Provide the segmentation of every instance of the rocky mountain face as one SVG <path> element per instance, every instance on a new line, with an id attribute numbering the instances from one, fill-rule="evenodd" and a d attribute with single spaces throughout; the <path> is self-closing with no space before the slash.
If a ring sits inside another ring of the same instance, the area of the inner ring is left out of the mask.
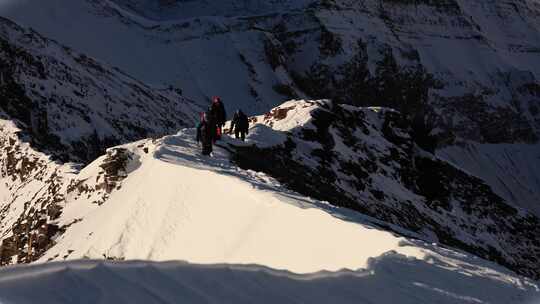
<path id="1" fill-rule="evenodd" d="M 106 149 L 115 145 L 149 137 L 171 133 L 182 127 L 194 125 L 200 109 L 198 105 L 186 100 L 173 89 L 154 89 L 117 70 L 41 36 L 32 30 L 24 29 L 8 20 L 0 18 L 0 193 L 0 240 L 0 264 L 33 261 L 52 245 L 55 236 L 65 230 L 66 226 L 58 226 L 55 222 L 61 215 L 66 195 L 95 195 L 95 204 L 102 204 L 123 177 L 122 170 L 127 156 L 117 149 L 110 150 L 104 160 L 99 174 L 90 185 L 73 178 L 81 166 L 104 154 Z"/>
<path id="2" fill-rule="evenodd" d="M 515 205 L 531 210 L 540 216 L 540 174 L 527 169 L 531 163 L 537 167 L 540 154 L 539 136 L 540 6 L 535 0 L 423 1 L 374 0 L 362 1 L 340 0 L 295 0 L 261 1 L 225 0 L 218 3 L 205 1 L 96 0 L 64 1 L 24 1 L 8 0 L 0 10 L 1 15 L 34 28 L 46 35 L 97 58 L 113 64 L 150 83 L 172 83 L 193 99 L 203 101 L 214 95 L 221 95 L 230 109 L 241 108 L 248 114 L 261 114 L 291 98 L 332 99 L 341 103 L 363 106 L 381 106 L 393 108 L 410 117 L 415 135 L 422 147 L 439 155 L 486 181 L 496 193 Z M 485 159 L 480 167 L 474 160 Z"/>
<path id="3" fill-rule="evenodd" d="M 113 0 L 117 11 L 121 16 L 123 8 L 156 22 L 148 34 L 157 36 L 165 33 L 182 46 L 182 38 L 188 33 L 193 34 L 188 40 L 236 36 L 236 52 L 249 72 L 246 81 L 254 98 L 269 99 L 261 87 L 270 86 L 282 96 L 293 97 L 304 94 L 312 98 L 330 98 L 340 102 L 364 106 L 387 106 L 417 118 L 418 127 L 437 128 L 438 144 L 448 144 L 457 139 L 465 139 L 489 143 L 537 142 L 538 138 L 539 114 L 540 5 L 535 1 L 463 1 L 459 0 L 421 1 L 374 0 L 361 2 L 346 0 L 304 1 L 278 1 L 268 4 L 258 1 L 227 1 L 217 4 L 183 1 L 160 3 L 151 1 Z M 259 86 L 266 74 L 275 74 L 275 79 Z M 245 46 L 247 36 L 253 36 L 249 42 L 257 44 L 248 51 Z M 100 10 L 112 10 L 111 4 L 103 4 Z M 207 54 L 203 56 L 221 56 L 218 54 Z M 138 25 L 145 25 L 140 19 Z"/>
<path id="4" fill-rule="evenodd" d="M 1 168 L 0 177 L 0 201 L 1 205 L 0 214 L 0 265 L 7 265 L 21 263 L 29 263 L 38 259 L 49 249 L 55 245 L 55 239 L 62 234 L 72 225 L 80 221 L 80 218 L 75 218 L 67 223 L 60 222 L 68 198 L 75 200 L 84 199 L 91 204 L 100 205 L 107 201 L 110 194 L 121 187 L 121 182 L 127 175 L 126 165 L 131 156 L 122 148 L 111 148 L 106 155 L 96 160 L 96 167 L 92 171 L 92 179 L 79 175 L 79 168 L 72 164 L 61 164 L 52 160 L 50 156 L 37 151 L 27 143 L 23 142 L 18 138 L 17 133 L 11 133 L 15 125 L 2 122 L 0 129 L 0 148 L 2 152 L 0 159 Z"/>
<path id="5" fill-rule="evenodd" d="M 322 2 L 313 9 L 311 25 L 318 30 L 297 35 L 286 34 L 290 28 L 285 20 L 279 28 L 285 34 L 275 36 L 282 55 L 282 65 L 290 70 L 296 85 L 313 97 L 324 97 L 351 104 L 366 106 L 387 106 L 413 117 L 417 126 L 434 130 L 438 145 L 446 145 L 462 139 L 490 143 L 538 142 L 539 67 L 540 31 L 539 4 L 534 1 L 449 1 L 328 1 Z M 314 49 L 306 44 L 308 40 L 319 41 L 317 56 L 307 59 L 303 55 Z"/>
<path id="6" fill-rule="evenodd" d="M 24 29 L 5 19 L 0 19 L 0 97 L 3 101 L 0 105 L 2 118 L 12 120 L 20 130 L 21 138 L 29 142 L 39 150 L 47 152 L 62 162 L 71 161 L 87 163 L 102 155 L 107 147 L 143 138 L 168 134 L 182 127 L 193 126 L 201 108 L 177 94 L 174 89 L 154 89 L 136 80 L 116 69 L 108 67 L 93 59 L 56 43 L 43 37 L 31 30 Z"/>
<path id="7" fill-rule="evenodd" d="M 383 108 L 363 108 L 326 101 L 290 101 L 264 115 L 252 118 L 253 125 L 247 140 L 256 144 L 232 145 L 234 161 L 241 167 L 267 173 L 294 191 L 342 207 L 346 207 L 414 232 L 422 239 L 458 248 L 499 263 L 527 276 L 538 278 L 540 274 L 540 220 L 532 214 L 516 208 L 499 196 L 480 179 L 440 159 L 421 148 L 415 138 L 411 122 L 395 111 Z"/>

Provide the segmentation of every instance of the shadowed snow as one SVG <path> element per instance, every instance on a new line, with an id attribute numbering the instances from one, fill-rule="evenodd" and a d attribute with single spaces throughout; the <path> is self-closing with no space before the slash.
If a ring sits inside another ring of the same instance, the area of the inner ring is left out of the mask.
<path id="1" fill-rule="evenodd" d="M 21 304 L 38 302 L 42 304 L 57 303 L 161 303 L 342 303 L 399 303 L 403 304 L 432 303 L 446 304 L 455 303 L 529 304 L 538 299 L 539 294 L 535 286 L 518 281 L 511 282 L 449 268 L 447 262 L 435 258 L 429 262 L 405 258 L 397 254 L 391 253 L 369 261 L 369 269 L 358 271 L 322 272 L 313 274 L 299 275 L 255 265 L 196 265 L 177 262 L 156 263 L 139 261 L 129 262 L 108 262 L 84 261 L 17 267 L 0 271 L 0 301 L 7 304 L 16 303 Z"/>

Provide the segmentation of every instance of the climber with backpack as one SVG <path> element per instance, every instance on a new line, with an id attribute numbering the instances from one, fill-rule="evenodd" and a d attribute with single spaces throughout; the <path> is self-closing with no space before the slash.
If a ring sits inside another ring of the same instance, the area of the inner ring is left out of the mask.
<path id="1" fill-rule="evenodd" d="M 245 141 L 245 138 L 248 133 L 249 129 L 249 121 L 247 116 L 239 109 L 235 112 L 235 113 L 232 120 L 231 126 L 230 133 L 234 132 L 235 134 L 235 138 L 239 138 L 243 141 Z"/>
<path id="2" fill-rule="evenodd" d="M 226 120 L 226 111 L 223 103 L 220 97 L 216 96 L 215 96 L 210 107 L 210 115 L 215 123 L 216 127 L 214 141 L 217 140 L 221 139 L 222 131 L 222 129 L 225 124 Z"/>
<path id="3" fill-rule="evenodd" d="M 197 136 L 196 138 L 198 143 L 201 143 L 202 149 L 202 155 L 211 155 L 213 148 L 212 146 L 214 141 L 215 133 L 216 128 L 214 123 L 207 113 L 201 113 L 201 117 L 200 122 L 197 128 Z"/>

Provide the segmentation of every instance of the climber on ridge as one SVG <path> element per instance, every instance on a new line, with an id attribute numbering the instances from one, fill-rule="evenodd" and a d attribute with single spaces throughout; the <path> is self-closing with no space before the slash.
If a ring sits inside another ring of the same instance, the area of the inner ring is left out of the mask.
<path id="1" fill-rule="evenodd" d="M 245 141 L 246 134 L 248 134 L 249 125 L 249 121 L 247 116 L 239 109 L 235 112 L 231 124 L 230 135 L 233 131 L 235 135 L 235 138 L 241 138 L 242 141 Z"/>
<path id="2" fill-rule="evenodd" d="M 202 113 L 200 122 L 197 128 L 197 142 L 202 144 L 202 155 L 209 155 L 212 153 L 213 147 L 212 147 L 214 140 L 216 127 L 214 121 L 209 117 L 208 113 Z"/>
<path id="3" fill-rule="evenodd" d="M 214 141 L 222 139 L 221 138 L 222 132 L 222 128 L 225 124 L 226 120 L 226 111 L 223 102 L 222 102 L 220 97 L 216 96 L 215 96 L 211 105 L 209 111 L 211 118 L 215 124 L 216 125 Z"/>

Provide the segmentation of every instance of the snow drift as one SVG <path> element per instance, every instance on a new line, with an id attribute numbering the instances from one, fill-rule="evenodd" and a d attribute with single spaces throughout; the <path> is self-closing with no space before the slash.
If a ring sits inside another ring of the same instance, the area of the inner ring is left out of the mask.
<path id="1" fill-rule="evenodd" d="M 325 272 L 301 275 L 254 265 L 198 265 L 175 262 L 156 263 L 148 262 L 110 262 L 82 261 L 18 267 L 0 270 L 0 302 L 8 304 L 44 303 L 128 303 L 141 304 L 189 302 L 196 303 L 356 303 L 360 301 L 383 304 L 390 303 L 416 304 L 420 301 L 428 303 L 455 304 L 499 303 L 504 304 L 534 304 L 540 295 L 535 284 L 486 268 L 456 260 L 434 256 L 428 261 L 409 259 L 397 254 L 390 253 L 371 260 L 367 269 L 355 271 Z"/>

